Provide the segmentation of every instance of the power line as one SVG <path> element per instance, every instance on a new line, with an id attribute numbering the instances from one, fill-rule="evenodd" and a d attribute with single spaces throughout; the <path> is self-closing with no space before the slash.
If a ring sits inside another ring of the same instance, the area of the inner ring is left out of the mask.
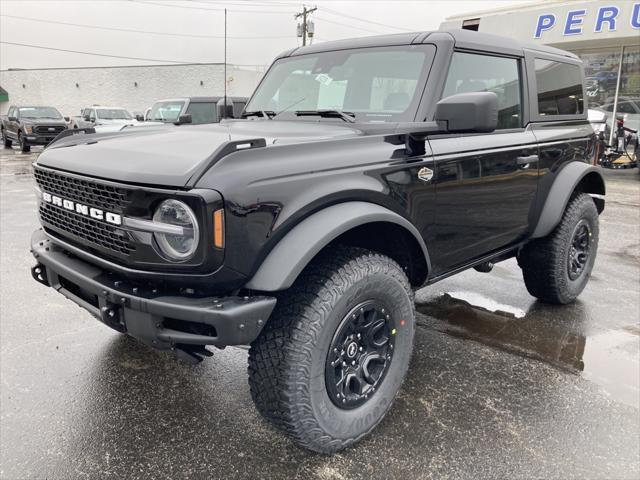
<path id="1" fill-rule="evenodd" d="M 138 4 L 159 6 L 164 7 L 183 9 L 199 10 L 204 11 L 216 11 L 223 12 L 225 8 L 210 8 L 191 6 L 170 4 L 168 3 L 160 3 L 151 1 L 141 0 L 127 0 Z M 288 14 L 288 12 L 280 11 L 256 10 L 233 10 L 227 9 L 228 11 L 236 13 L 251 13 L 274 14 L 279 15 Z"/>
<path id="2" fill-rule="evenodd" d="M 338 22 L 322 17 L 316 15 L 316 18 L 325 22 L 329 23 L 346 27 L 352 29 L 356 29 L 364 31 L 371 33 L 382 34 L 388 32 L 382 32 L 378 30 L 373 30 L 344 23 Z"/>
<path id="3" fill-rule="evenodd" d="M 153 58 L 135 57 L 115 55 L 73 50 L 42 46 L 42 45 L 25 44 L 13 42 L 0 41 L 0 44 L 2 44 L 40 49 L 56 51 L 79 54 L 113 58 L 135 60 L 154 62 L 159 62 L 181 64 L 189 63 L 194 64 L 203 63 L 201 62 L 190 62 L 174 60 L 160 59 Z"/>
<path id="4" fill-rule="evenodd" d="M 323 6 L 322 10 L 327 12 L 327 13 L 342 17 L 349 18 L 360 22 L 367 23 L 379 26 L 386 27 L 409 32 L 413 30 L 402 27 L 381 23 L 349 15 L 342 12 L 337 11 L 327 7 Z"/>
<path id="5" fill-rule="evenodd" d="M 39 45 L 27 44 L 3 41 L 0 40 L 0 44 L 33 48 L 79 54 L 103 57 L 123 59 L 136 60 L 152 62 L 160 62 L 176 64 L 204 65 L 213 63 L 222 65 L 222 62 L 197 62 L 181 60 L 173 60 L 152 58 L 124 56 L 91 52 L 57 48 Z M 247 64 L 231 63 L 235 67 L 258 67 L 262 68 L 266 65 L 260 64 Z"/>
<path id="6" fill-rule="evenodd" d="M 272 2 L 264 3 L 258 2 L 251 0 L 246 0 L 241 3 L 237 3 L 239 0 L 235 2 L 231 2 L 216 0 L 207 1 L 205 0 L 186 0 L 193 3 L 212 5 L 233 5 L 245 7 L 250 6 L 270 7 L 277 8 L 286 8 L 288 9 L 297 8 L 299 4 L 295 3 L 280 3 Z"/>
<path id="7" fill-rule="evenodd" d="M 54 24 L 86 28 L 103 30 L 155 35 L 200 38 L 223 39 L 225 36 L 191 34 L 181 33 L 174 33 L 150 31 L 145 31 L 116 27 L 109 27 L 93 25 L 64 22 L 9 15 L 0 14 L 1 17 L 51 24 Z M 226 37 L 230 39 L 246 40 L 265 39 L 292 39 L 291 35 L 287 36 L 240 36 Z"/>

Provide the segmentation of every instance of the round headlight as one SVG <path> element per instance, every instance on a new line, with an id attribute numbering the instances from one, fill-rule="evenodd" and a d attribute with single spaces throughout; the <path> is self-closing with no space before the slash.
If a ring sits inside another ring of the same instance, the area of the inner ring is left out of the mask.
<path id="1" fill-rule="evenodd" d="M 153 233 L 159 247 L 166 256 L 173 260 L 179 261 L 188 259 L 194 254 L 197 248 L 199 239 L 199 230 L 197 220 L 192 210 L 185 203 L 173 199 L 162 202 L 155 212 L 152 221 L 164 224 L 169 228 Z"/>

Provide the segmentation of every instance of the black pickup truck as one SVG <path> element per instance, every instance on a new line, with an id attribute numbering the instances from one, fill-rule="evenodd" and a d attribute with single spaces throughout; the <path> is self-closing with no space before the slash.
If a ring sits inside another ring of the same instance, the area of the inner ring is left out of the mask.
<path id="1" fill-rule="evenodd" d="M 0 125 L 0 133 L 4 148 L 11 148 L 13 142 L 17 142 L 23 152 L 29 152 L 32 145 L 41 145 L 45 146 L 52 142 L 57 135 L 68 128 L 67 122 L 69 119 L 62 116 L 57 109 L 53 107 L 43 106 L 10 106 L 7 117 L 3 119 Z"/>
<path id="2" fill-rule="evenodd" d="M 260 413 L 300 445 L 323 454 L 341 450 L 371 432 L 389 410 L 407 372 L 415 330 L 414 291 L 469 268 L 488 273 L 494 263 L 516 257 L 529 292 L 542 301 L 558 304 L 572 303 L 588 282 L 598 248 L 598 215 L 603 211 L 605 187 L 600 170 L 592 165 L 596 140 L 587 119 L 582 63 L 571 53 L 476 32 L 438 31 L 322 43 L 286 51 L 275 60 L 246 106 L 243 118 L 210 125 L 181 125 L 175 128 L 63 137 L 46 149 L 34 166 L 42 228 L 34 232 L 30 246 L 37 263 L 31 270 L 37 282 L 56 289 L 110 327 L 194 362 L 212 354 L 204 346 L 250 345 L 248 373 L 251 394 Z"/>

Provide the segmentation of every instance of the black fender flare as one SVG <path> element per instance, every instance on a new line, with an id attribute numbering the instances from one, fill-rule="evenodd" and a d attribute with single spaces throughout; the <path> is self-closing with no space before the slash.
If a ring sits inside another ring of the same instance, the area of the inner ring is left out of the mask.
<path id="1" fill-rule="evenodd" d="M 551 233 L 560 221 L 572 194 L 578 185 L 589 175 L 594 176 L 599 179 L 598 186 L 587 188 L 584 192 L 594 195 L 598 195 L 596 204 L 600 214 L 604 207 L 605 183 L 600 168 L 583 162 L 571 162 L 555 175 L 555 178 L 547 196 L 543 206 L 535 228 L 531 237 L 536 238 L 544 237 Z"/>
<path id="2" fill-rule="evenodd" d="M 389 222 L 401 226 L 410 232 L 421 247 L 429 272 L 431 267 L 427 248 L 417 228 L 407 219 L 383 206 L 361 201 L 351 201 L 330 206 L 311 215 L 291 229 L 270 252 L 245 287 L 252 290 L 269 291 L 277 291 L 289 288 L 308 263 L 326 246 L 337 237 L 353 228 L 369 223 L 378 222 Z"/>

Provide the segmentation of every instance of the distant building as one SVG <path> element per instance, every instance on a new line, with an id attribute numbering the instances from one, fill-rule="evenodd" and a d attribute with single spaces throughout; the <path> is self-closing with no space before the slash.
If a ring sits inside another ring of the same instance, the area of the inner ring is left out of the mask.
<path id="1" fill-rule="evenodd" d="M 551 0 L 449 17 L 441 24 L 440 29 L 460 28 L 507 36 L 522 41 L 553 46 L 576 54 L 583 60 L 586 76 L 586 89 L 589 107 L 603 109 L 611 119 L 614 111 L 627 117 L 625 121 L 636 128 L 640 117 L 640 2 L 630 0 L 592 1 L 567 1 Z"/>
<path id="2" fill-rule="evenodd" d="M 0 114 L 6 114 L 10 105 L 48 105 L 56 107 L 64 115 L 79 115 L 81 108 L 93 105 L 123 106 L 132 112 L 143 112 L 158 99 L 191 96 L 221 96 L 224 92 L 224 64 L 194 64 L 143 66 L 10 70 L 0 71 Z M 227 96 L 249 96 L 263 75 L 262 69 L 242 68 L 227 64 Z"/>

